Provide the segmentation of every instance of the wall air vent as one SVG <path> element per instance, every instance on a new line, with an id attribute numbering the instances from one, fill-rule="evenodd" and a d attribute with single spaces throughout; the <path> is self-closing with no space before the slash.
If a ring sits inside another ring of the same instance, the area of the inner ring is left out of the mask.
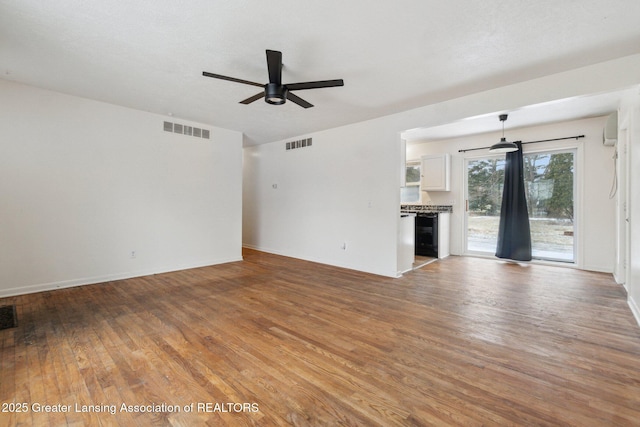
<path id="1" fill-rule="evenodd" d="M 308 139 L 304 139 L 295 141 L 287 142 L 285 146 L 286 150 L 290 150 L 304 148 L 312 146 L 312 138 L 306 138 Z"/>
<path id="2" fill-rule="evenodd" d="M 164 131 L 168 132 L 177 133 L 189 136 L 206 139 L 210 139 L 210 132 L 209 130 L 185 125 L 181 124 L 164 121 L 163 127 Z"/>

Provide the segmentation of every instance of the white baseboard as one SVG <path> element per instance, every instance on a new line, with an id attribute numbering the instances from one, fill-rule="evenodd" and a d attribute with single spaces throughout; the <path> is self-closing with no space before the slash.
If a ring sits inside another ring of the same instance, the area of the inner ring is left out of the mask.
<path id="1" fill-rule="evenodd" d="M 125 272 L 99 276 L 89 277 L 46 283 L 37 284 L 5 289 L 0 289 L 0 298 L 34 293 L 87 285 L 102 283 L 112 281 L 165 273 L 215 265 L 238 261 L 242 261 L 242 257 L 227 258 L 190 263 L 152 270 L 144 270 Z"/>
<path id="2" fill-rule="evenodd" d="M 627 300 L 629 306 L 639 326 L 640 326 L 640 309 L 638 305 L 635 301 L 630 295 Z"/>
<path id="3" fill-rule="evenodd" d="M 612 268 L 608 266 L 588 265 L 584 265 L 584 266 L 580 268 L 580 269 L 588 271 L 598 272 L 612 274 L 612 276 L 614 272 Z M 615 281 L 615 276 L 614 279 Z"/>
<path id="4" fill-rule="evenodd" d="M 246 244 L 242 244 L 243 248 L 245 248 L 250 249 L 271 254 L 283 256 L 290 257 L 290 256 L 279 251 L 250 244 Z"/>
<path id="5" fill-rule="evenodd" d="M 373 271 L 364 266 L 351 265 L 344 263 L 337 262 L 334 260 L 329 260 L 320 258 L 301 256 L 297 254 L 294 255 L 280 251 L 249 244 L 243 244 L 243 247 L 266 253 L 303 260 L 336 267 L 341 268 L 387 277 L 396 278 L 402 277 L 403 276 L 396 271 L 391 272 Z"/>

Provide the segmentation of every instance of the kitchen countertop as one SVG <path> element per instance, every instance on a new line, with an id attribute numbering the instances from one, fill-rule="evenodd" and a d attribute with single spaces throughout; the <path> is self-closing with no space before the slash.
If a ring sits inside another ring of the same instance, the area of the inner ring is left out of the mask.
<path id="1" fill-rule="evenodd" d="M 452 213 L 452 205 L 401 205 L 400 210 L 403 213 Z"/>

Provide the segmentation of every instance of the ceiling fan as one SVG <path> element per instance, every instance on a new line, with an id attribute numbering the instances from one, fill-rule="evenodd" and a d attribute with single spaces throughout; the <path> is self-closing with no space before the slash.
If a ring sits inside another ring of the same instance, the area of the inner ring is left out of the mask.
<path id="1" fill-rule="evenodd" d="M 263 84 L 207 72 L 203 71 L 203 76 L 226 80 L 265 88 L 261 92 L 246 99 L 239 102 L 242 104 L 249 104 L 263 97 L 267 103 L 275 105 L 280 105 L 285 103 L 287 99 L 295 103 L 304 108 L 309 108 L 314 106 L 312 104 L 292 93 L 291 91 L 341 86 L 345 85 L 342 79 L 283 84 L 281 80 L 282 74 L 282 54 L 280 51 L 266 50 L 267 63 L 269 79 L 269 83 Z"/>

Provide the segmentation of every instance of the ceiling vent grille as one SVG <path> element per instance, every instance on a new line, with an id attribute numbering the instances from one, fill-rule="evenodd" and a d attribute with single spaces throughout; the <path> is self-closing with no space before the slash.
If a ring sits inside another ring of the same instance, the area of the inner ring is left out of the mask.
<path id="1" fill-rule="evenodd" d="M 286 150 L 290 150 L 304 148 L 312 146 L 312 138 L 309 138 L 300 140 L 288 142 L 287 141 L 285 146 Z"/>
<path id="2" fill-rule="evenodd" d="M 210 131 L 206 129 L 202 129 L 197 127 L 194 127 L 172 122 L 164 121 L 163 127 L 164 131 L 169 132 L 181 134 L 194 137 L 206 139 L 210 139 Z"/>

